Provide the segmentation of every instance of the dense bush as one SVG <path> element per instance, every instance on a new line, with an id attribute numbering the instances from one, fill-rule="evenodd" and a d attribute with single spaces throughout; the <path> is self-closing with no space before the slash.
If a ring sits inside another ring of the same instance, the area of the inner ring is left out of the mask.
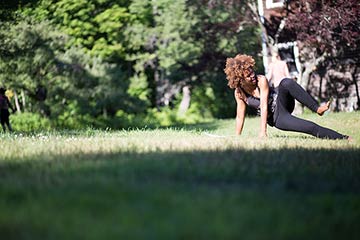
<path id="1" fill-rule="evenodd" d="M 46 130 L 50 130 L 52 126 L 51 121 L 47 118 L 45 118 L 35 113 L 31 113 L 25 112 L 27 113 L 17 113 L 10 116 L 10 121 L 14 130 L 17 131 L 22 131 L 26 132 L 35 131 Z"/>

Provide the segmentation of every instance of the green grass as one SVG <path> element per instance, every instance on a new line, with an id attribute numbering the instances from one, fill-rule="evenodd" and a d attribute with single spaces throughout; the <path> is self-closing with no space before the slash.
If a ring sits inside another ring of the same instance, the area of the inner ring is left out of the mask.
<path id="1" fill-rule="evenodd" d="M 234 137 L 234 120 L 220 120 L 181 128 L 125 131 L 105 131 L 89 130 L 81 132 L 53 132 L 0 134 L 0 239 L 360 239 L 360 112 L 348 113 L 331 113 L 321 118 L 314 115 L 302 116 L 320 124 L 352 136 L 355 140 L 350 143 L 344 140 L 321 140 L 302 134 L 285 132 L 270 128 L 268 140 L 258 139 L 259 118 L 246 119 L 244 134 L 240 137 Z M 204 132 L 230 136 L 225 138 L 208 137 Z"/>

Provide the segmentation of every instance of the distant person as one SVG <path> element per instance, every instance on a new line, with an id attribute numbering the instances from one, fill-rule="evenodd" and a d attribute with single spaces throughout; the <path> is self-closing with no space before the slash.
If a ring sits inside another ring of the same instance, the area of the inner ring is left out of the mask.
<path id="1" fill-rule="evenodd" d="M 0 88 L 0 121 L 4 132 L 6 132 L 6 126 L 11 133 L 12 129 L 11 125 L 9 121 L 9 117 L 10 113 L 9 112 L 9 107 L 13 112 L 14 113 L 16 111 L 12 106 L 8 98 L 5 94 L 6 90 L 5 88 Z"/>
<path id="2" fill-rule="evenodd" d="M 285 61 L 282 61 L 278 53 L 277 53 L 272 56 L 272 62 L 269 64 L 268 69 L 267 77 L 269 81 L 270 85 L 276 88 L 278 87 L 282 79 L 286 78 L 290 78 L 288 67 Z"/>
<path id="3" fill-rule="evenodd" d="M 321 116 L 329 109 L 330 101 L 321 106 L 298 84 L 294 80 L 287 78 L 281 79 L 277 92 L 271 87 L 269 87 L 267 78 L 261 75 L 257 75 L 254 70 L 255 61 L 251 56 L 238 54 L 233 58 L 227 58 L 226 62 L 226 66 L 224 70 L 226 74 L 228 82 L 228 86 L 234 90 L 234 95 L 237 103 L 236 126 L 236 134 L 240 135 L 242 131 L 244 123 L 246 106 L 256 108 L 261 118 L 260 133 L 260 137 L 267 137 L 267 124 L 274 126 L 280 130 L 300 132 L 312 135 L 319 138 L 332 139 L 345 139 L 352 140 L 349 136 L 343 135 L 333 130 L 322 127 L 310 121 L 304 120 L 291 115 L 295 105 L 295 99 L 306 106 L 314 112 Z"/>

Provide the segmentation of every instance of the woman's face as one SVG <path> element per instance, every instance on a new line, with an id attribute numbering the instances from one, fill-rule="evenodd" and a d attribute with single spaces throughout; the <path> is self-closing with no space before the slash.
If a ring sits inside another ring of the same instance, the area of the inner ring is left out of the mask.
<path id="1" fill-rule="evenodd" d="M 245 82 L 253 84 L 255 84 L 257 80 L 256 81 L 255 73 L 253 69 L 254 68 L 249 67 L 251 68 L 248 68 L 248 69 L 244 71 L 244 78 Z"/>

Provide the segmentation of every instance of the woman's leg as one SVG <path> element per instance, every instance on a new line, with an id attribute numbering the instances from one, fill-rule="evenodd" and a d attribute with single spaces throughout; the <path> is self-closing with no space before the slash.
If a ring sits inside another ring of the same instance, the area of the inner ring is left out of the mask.
<path id="1" fill-rule="evenodd" d="M 333 130 L 326 128 L 320 126 L 310 121 L 304 120 L 291 115 L 290 113 L 279 113 L 279 115 L 275 123 L 275 127 L 282 130 L 288 131 L 292 131 L 306 133 L 315 136 L 315 137 L 333 139 L 346 139 L 349 137 L 348 136 L 340 134 Z"/>
<path id="2" fill-rule="evenodd" d="M 288 98 L 288 95 L 290 95 L 304 105 L 310 109 L 314 112 L 317 112 L 319 105 L 312 96 L 308 93 L 298 84 L 293 80 L 288 78 L 284 78 L 281 82 L 279 86 L 279 90 L 278 91 L 279 97 L 284 96 L 282 97 Z"/>
<path id="3" fill-rule="evenodd" d="M 275 113 L 276 118 L 275 123 L 275 127 L 282 130 L 288 131 L 292 131 L 306 133 L 320 138 L 339 139 L 346 139 L 349 137 L 336 132 L 330 129 L 322 127 L 310 121 L 304 120 L 291 115 L 294 108 L 295 99 L 302 103 L 313 111 L 316 112 L 319 106 L 315 100 L 299 85 L 291 79 L 285 79 L 280 83 L 277 100 L 277 105 Z"/>

